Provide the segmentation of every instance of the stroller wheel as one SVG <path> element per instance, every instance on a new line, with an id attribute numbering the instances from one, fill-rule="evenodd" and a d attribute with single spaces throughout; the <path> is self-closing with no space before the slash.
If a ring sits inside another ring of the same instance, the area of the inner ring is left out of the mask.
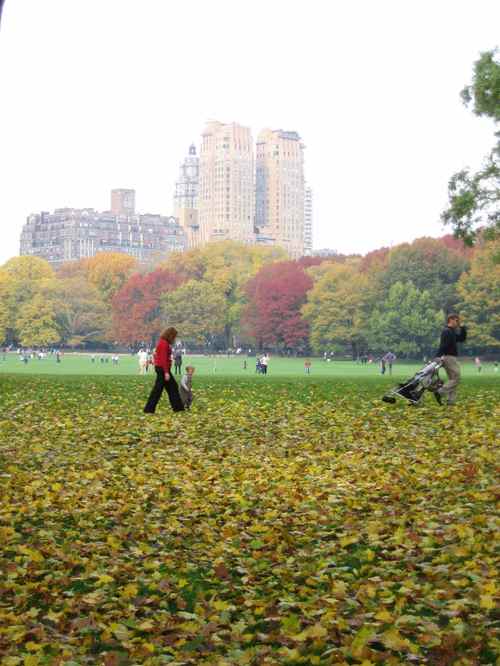
<path id="1" fill-rule="evenodd" d="M 383 396 L 382 400 L 387 403 L 392 404 L 396 403 L 396 398 L 395 398 L 392 396 L 391 396 L 385 395 L 387 396 Z"/>

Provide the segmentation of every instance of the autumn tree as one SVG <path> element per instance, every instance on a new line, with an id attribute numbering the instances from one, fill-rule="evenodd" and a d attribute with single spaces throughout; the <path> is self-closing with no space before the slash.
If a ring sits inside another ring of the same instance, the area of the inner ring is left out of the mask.
<path id="1" fill-rule="evenodd" d="M 110 312 L 96 288 L 92 285 L 81 274 L 74 277 L 60 278 L 45 293 L 54 304 L 55 318 L 62 343 L 71 346 L 77 346 L 92 342 L 104 341 L 110 324 Z"/>
<path id="2" fill-rule="evenodd" d="M 55 344 L 60 341 L 60 337 L 57 325 L 55 308 L 54 303 L 48 300 L 41 294 L 36 294 L 29 302 L 25 304 L 16 318 L 15 322 L 16 336 L 20 343 L 24 347 L 43 347 Z"/>
<path id="3" fill-rule="evenodd" d="M 275 263 L 263 266 L 254 278 L 247 283 L 245 290 L 248 301 L 243 313 L 244 326 L 260 348 L 264 346 L 292 349 L 302 349 L 308 346 L 309 323 L 302 317 L 301 308 L 305 303 L 308 290 L 312 288 L 313 281 L 299 262 L 288 261 Z"/>
<path id="4" fill-rule="evenodd" d="M 49 263 L 41 258 L 29 256 L 14 257 L 5 263 L 1 270 L 3 277 L 0 283 L 1 294 L 0 317 L 0 322 L 4 332 L 3 337 L 10 342 L 14 342 L 20 340 L 19 321 L 23 321 L 23 333 L 24 339 L 28 338 L 28 322 L 36 319 L 36 311 L 42 304 L 44 299 L 35 299 L 49 285 L 54 283 L 55 274 Z M 47 308 L 43 308 L 39 311 L 43 321 L 47 321 Z M 40 338 L 39 332 L 36 337 Z M 28 309 L 29 314 L 25 315 Z"/>
<path id="5" fill-rule="evenodd" d="M 219 315 L 224 321 L 225 346 L 230 347 L 233 343 L 233 336 L 239 332 L 240 320 L 245 297 L 245 286 L 249 279 L 253 277 L 264 264 L 285 258 L 285 252 L 281 248 L 273 247 L 264 247 L 247 245 L 233 241 L 224 241 L 216 243 L 211 243 L 203 247 L 186 252 L 171 255 L 161 266 L 188 280 L 203 280 L 213 285 L 224 298 L 224 307 Z"/>
<path id="6" fill-rule="evenodd" d="M 110 304 L 113 297 L 137 268 L 138 265 L 136 259 L 124 253 L 102 252 L 91 258 L 83 260 L 83 265 L 86 272 L 88 281 L 97 288 L 105 302 Z"/>
<path id="7" fill-rule="evenodd" d="M 464 169 L 453 175 L 448 186 L 449 203 L 448 207 L 442 214 L 442 220 L 453 227 L 455 234 L 469 244 L 474 242 L 481 227 L 485 227 L 490 237 L 496 235 L 500 230 L 500 129 L 495 132 L 496 141 L 491 152 L 484 161 L 483 167 L 474 174 L 468 169 Z M 471 107 L 475 115 L 492 119 L 497 128 L 500 121 L 500 68 L 499 51 L 495 49 L 481 54 L 479 59 L 474 64 L 472 83 L 461 92 L 462 100 L 466 106 Z"/>
<path id="8" fill-rule="evenodd" d="M 382 300 L 372 311 L 366 325 L 367 340 L 371 349 L 382 353 L 390 350 L 400 356 L 418 357 L 430 353 L 437 345 L 440 330 L 443 325 L 444 318 L 442 312 L 435 308 L 431 295 L 428 291 L 419 289 L 411 282 L 397 282 L 391 286 L 386 299 Z"/>
<path id="9" fill-rule="evenodd" d="M 4 269 L 0 268 L 0 342 L 6 341 L 11 322 L 11 311 L 9 305 L 9 295 L 12 289 L 12 277 Z"/>
<path id="10" fill-rule="evenodd" d="M 209 346 L 215 338 L 224 332 L 224 319 L 220 317 L 225 307 L 225 300 L 219 289 L 205 281 L 190 280 L 173 291 L 163 294 L 160 299 L 163 325 L 173 325 L 179 332 L 179 337 L 183 342 L 192 343 L 201 346 Z"/>
<path id="11" fill-rule="evenodd" d="M 469 271 L 461 277 L 458 286 L 458 292 L 461 300 L 460 309 L 461 314 L 469 329 L 468 343 L 478 348 L 496 350 L 500 349 L 500 241 L 498 239 L 488 242 L 484 242 L 477 248 Z"/>
<path id="12" fill-rule="evenodd" d="M 302 310 L 303 317 L 309 322 L 311 331 L 310 339 L 312 348 L 318 353 L 331 348 L 343 349 L 349 347 L 354 359 L 365 346 L 365 333 L 364 328 L 368 304 L 370 300 L 371 288 L 369 277 L 359 271 L 357 262 L 342 264 L 321 265 L 311 271 L 315 278 L 314 285 L 307 295 L 307 301 Z"/>
<path id="13" fill-rule="evenodd" d="M 182 276 L 169 270 L 158 269 L 146 274 L 133 274 L 115 295 L 112 301 L 113 334 L 115 340 L 125 344 L 134 344 L 154 341 L 161 331 L 162 325 L 160 299 L 162 295 L 179 287 L 183 280 Z"/>

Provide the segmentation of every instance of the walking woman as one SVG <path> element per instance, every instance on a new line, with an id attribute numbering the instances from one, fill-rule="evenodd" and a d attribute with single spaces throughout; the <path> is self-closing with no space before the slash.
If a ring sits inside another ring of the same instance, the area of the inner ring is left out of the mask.
<path id="1" fill-rule="evenodd" d="M 145 407 L 144 408 L 144 413 L 154 413 L 161 396 L 164 389 L 167 391 L 172 409 L 175 412 L 184 410 L 184 406 L 181 400 L 177 383 L 174 378 L 170 373 L 172 361 L 172 347 L 177 335 L 177 329 L 170 327 L 163 331 L 156 347 L 154 358 L 154 363 L 156 376 L 156 380 Z"/>

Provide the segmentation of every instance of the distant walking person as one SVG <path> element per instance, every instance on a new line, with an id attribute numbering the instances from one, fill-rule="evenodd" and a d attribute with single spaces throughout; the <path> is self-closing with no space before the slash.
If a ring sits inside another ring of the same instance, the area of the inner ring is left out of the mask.
<path id="1" fill-rule="evenodd" d="M 479 357 L 475 357 L 475 364 L 479 374 L 482 370 L 482 365 L 481 361 Z"/>
<path id="2" fill-rule="evenodd" d="M 466 342 L 467 330 L 465 326 L 461 326 L 460 319 L 457 314 L 449 314 L 447 318 L 447 325 L 442 332 L 440 341 L 440 345 L 436 355 L 442 358 L 443 364 L 448 377 L 448 381 L 439 391 L 434 394 L 437 400 L 441 403 L 441 398 L 446 397 L 448 406 L 455 403 L 457 387 L 460 381 L 460 367 L 457 358 L 457 342 Z"/>
<path id="3" fill-rule="evenodd" d="M 167 391 L 172 409 L 175 412 L 184 410 L 184 406 L 181 399 L 177 383 L 171 374 L 172 356 L 172 347 L 177 335 L 177 329 L 170 327 L 163 331 L 156 347 L 154 358 L 154 364 L 156 376 L 156 380 L 148 400 L 144 408 L 144 413 L 154 413 L 157 405 L 161 397 L 163 390 Z"/>

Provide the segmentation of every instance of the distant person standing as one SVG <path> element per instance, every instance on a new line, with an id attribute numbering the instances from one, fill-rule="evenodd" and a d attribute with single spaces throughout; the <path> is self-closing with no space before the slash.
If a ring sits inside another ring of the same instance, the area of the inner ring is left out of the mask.
<path id="1" fill-rule="evenodd" d="M 448 377 L 448 382 L 435 393 L 436 399 L 441 403 L 444 396 L 447 400 L 447 404 L 451 405 L 455 404 L 457 387 L 461 378 L 460 367 L 457 358 L 457 343 L 465 342 L 467 337 L 467 331 L 466 327 L 461 325 L 459 315 L 453 313 L 448 315 L 447 320 L 447 324 L 441 334 L 440 345 L 436 355 L 442 359 L 444 367 Z"/>
<path id="2" fill-rule="evenodd" d="M 393 352 L 388 352 L 384 355 L 383 359 L 389 371 L 389 375 L 392 375 L 392 370 L 394 361 L 396 360 L 396 356 Z"/>
<path id="3" fill-rule="evenodd" d="M 177 349 L 174 353 L 174 374 L 182 374 L 182 362 L 183 358 L 182 351 L 181 349 Z"/>
<path id="4" fill-rule="evenodd" d="M 305 359 L 304 365 L 305 373 L 309 375 L 311 370 L 311 362 L 308 358 L 306 361 Z"/>
<path id="5" fill-rule="evenodd" d="M 268 366 L 269 362 L 269 357 L 267 353 L 261 358 L 260 364 L 261 362 L 261 370 L 262 374 L 267 375 Z"/>
<path id="6" fill-rule="evenodd" d="M 482 369 L 482 365 L 481 361 L 479 357 L 475 357 L 475 358 L 474 362 L 477 369 L 478 373 L 481 373 Z"/>
<path id="7" fill-rule="evenodd" d="M 179 393 L 179 389 L 176 381 L 171 373 L 172 357 L 172 346 L 177 336 L 177 329 L 170 327 L 163 331 L 157 344 L 154 356 L 154 364 L 156 376 L 156 380 L 147 402 L 144 408 L 144 412 L 153 414 L 164 390 L 168 393 L 170 403 L 174 412 L 183 411 L 184 407 Z"/>
<path id="8" fill-rule="evenodd" d="M 148 361 L 148 352 L 141 348 L 137 354 L 139 366 L 139 373 L 142 375 L 146 374 Z"/>

